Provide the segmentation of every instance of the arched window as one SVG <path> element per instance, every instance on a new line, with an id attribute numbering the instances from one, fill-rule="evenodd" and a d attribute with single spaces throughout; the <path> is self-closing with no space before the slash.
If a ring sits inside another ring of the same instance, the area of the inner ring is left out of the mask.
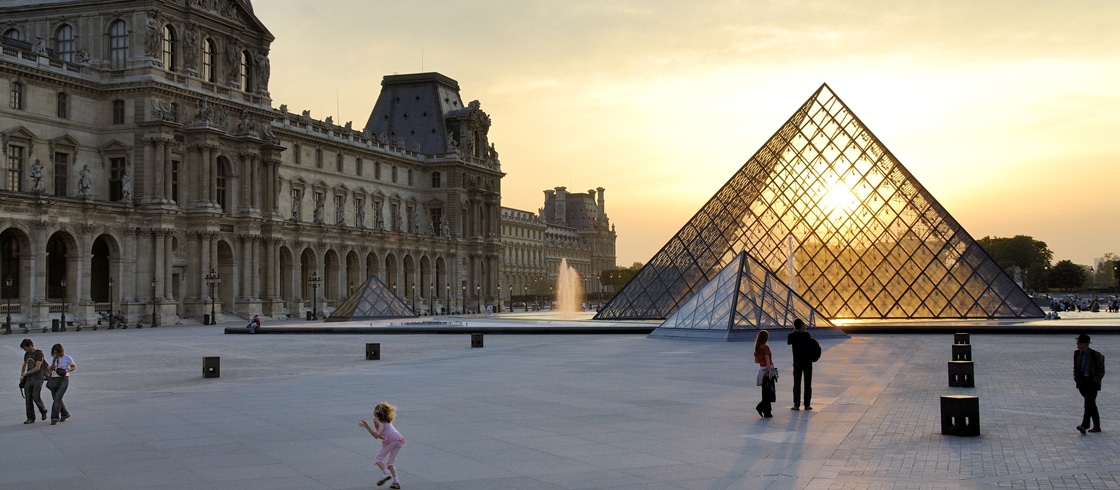
<path id="1" fill-rule="evenodd" d="M 55 56 L 65 62 L 72 62 L 75 49 L 75 43 L 73 27 L 65 23 L 56 30 L 55 41 Z"/>
<path id="2" fill-rule="evenodd" d="M 216 196 L 217 202 L 223 212 L 228 212 L 227 207 L 227 198 L 226 194 L 227 188 L 227 171 L 225 159 L 220 159 L 217 164 L 216 185 Z"/>
<path id="3" fill-rule="evenodd" d="M 110 24 L 110 57 L 111 69 L 124 69 L 126 66 L 129 48 L 129 37 L 127 27 L 124 21 L 118 20 Z"/>
<path id="4" fill-rule="evenodd" d="M 165 69 L 169 71 L 175 71 L 175 58 L 174 54 L 176 42 L 174 30 L 171 25 L 165 25 L 163 31 L 163 40 L 162 44 L 163 50 L 162 59 Z"/>
<path id="5" fill-rule="evenodd" d="M 431 188 L 441 188 L 441 174 L 438 172 L 433 172 L 431 176 Z"/>
<path id="6" fill-rule="evenodd" d="M 241 57 L 240 74 L 241 86 L 241 90 L 245 92 L 251 92 L 252 77 L 251 68 L 252 59 L 250 53 L 247 51 L 243 51 Z"/>
<path id="7" fill-rule="evenodd" d="M 5 31 L 2 37 L 5 39 L 9 39 L 13 40 L 20 41 L 24 40 L 22 32 L 14 28 L 12 28 Z"/>
<path id="8" fill-rule="evenodd" d="M 204 79 L 208 82 L 215 83 L 215 45 L 212 39 L 206 38 L 203 44 L 203 73 Z"/>

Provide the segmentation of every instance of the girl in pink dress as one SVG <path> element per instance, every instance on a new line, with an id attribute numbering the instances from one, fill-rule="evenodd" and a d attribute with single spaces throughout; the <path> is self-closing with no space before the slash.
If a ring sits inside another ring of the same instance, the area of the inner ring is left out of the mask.
<path id="1" fill-rule="evenodd" d="M 371 436 L 382 441 L 382 446 L 375 459 L 375 463 L 384 473 L 377 483 L 379 487 L 392 479 L 391 489 L 401 489 L 395 464 L 395 458 L 401 447 L 405 444 L 405 440 L 392 424 L 395 417 L 396 406 L 383 402 L 376 405 L 373 410 L 374 420 L 372 428 L 364 419 L 360 421 L 359 425 L 367 430 Z"/>

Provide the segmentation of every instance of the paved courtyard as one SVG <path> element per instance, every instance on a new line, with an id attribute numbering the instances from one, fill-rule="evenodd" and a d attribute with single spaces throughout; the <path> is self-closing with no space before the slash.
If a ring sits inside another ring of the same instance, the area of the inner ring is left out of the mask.
<path id="1" fill-rule="evenodd" d="M 972 335 L 977 387 L 969 389 L 946 386 L 953 335 L 861 335 L 821 340 L 824 355 L 815 368 L 813 411 L 790 411 L 790 354 L 781 333 L 771 342 L 782 376 L 773 419 L 762 419 L 752 410 L 758 399 L 749 343 L 649 339 L 641 335 L 486 335 L 484 348 L 472 348 L 467 335 L 225 335 L 219 326 L 181 325 L 151 329 L 29 334 L 41 349 L 61 341 L 79 363 L 66 398 L 73 418 L 54 427 L 45 421 L 26 426 L 16 383 L 23 335 L 0 336 L 0 353 L 10 377 L 6 408 L 0 416 L 0 488 L 119 489 L 144 488 L 223 489 L 374 489 L 376 472 L 371 462 L 379 444 L 356 424 L 381 400 L 398 405 L 397 427 L 408 440 L 398 459 L 403 489 L 611 489 L 1120 488 L 1120 385 L 1107 375 L 1100 399 L 1104 433 L 1082 436 L 1073 429 L 1080 422 L 1081 402 L 1070 376 L 1075 333 L 1048 335 Z M 939 396 L 948 393 L 980 396 L 980 438 L 941 436 Z M 1093 335 L 1094 345 L 1112 359 L 1120 359 L 1120 335 Z M 221 356 L 221 378 L 202 379 L 202 357 Z M 381 360 L 364 359 L 366 342 L 381 343 Z M 502 316 L 466 322 L 554 322 Z"/>

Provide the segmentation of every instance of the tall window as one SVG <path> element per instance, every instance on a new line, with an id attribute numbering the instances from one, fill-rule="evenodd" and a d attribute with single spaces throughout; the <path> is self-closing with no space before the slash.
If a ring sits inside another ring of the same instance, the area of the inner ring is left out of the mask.
<path id="1" fill-rule="evenodd" d="M 441 188 L 441 174 L 438 172 L 433 172 L 431 176 L 431 188 Z"/>
<path id="2" fill-rule="evenodd" d="M 55 56 L 65 62 L 72 62 L 75 49 L 75 42 L 73 28 L 69 24 L 64 24 L 57 29 L 55 37 Z"/>
<path id="3" fill-rule="evenodd" d="M 123 157 L 114 157 L 109 160 L 110 165 L 109 172 L 109 200 L 115 202 L 123 199 L 123 175 L 126 171 L 126 159 Z"/>
<path id="4" fill-rule="evenodd" d="M 355 167 L 356 175 L 358 176 L 362 176 L 363 174 L 363 159 L 361 158 L 357 158 L 356 161 Z"/>
<path id="5" fill-rule="evenodd" d="M 119 20 L 114 22 L 110 25 L 110 55 L 111 69 L 125 69 L 127 61 L 129 46 L 129 37 L 126 25 L 124 21 Z"/>
<path id="6" fill-rule="evenodd" d="M 336 157 L 336 171 L 340 173 L 344 172 L 344 158 L 342 153 L 338 153 Z"/>
<path id="7" fill-rule="evenodd" d="M 56 104 L 57 116 L 58 118 L 67 119 L 68 117 L 68 98 L 66 93 L 60 92 L 56 94 Z"/>
<path id="8" fill-rule="evenodd" d="M 321 149 L 317 149 L 315 150 L 316 160 L 316 166 L 321 169 L 323 166 L 323 160 L 322 151 Z"/>
<path id="9" fill-rule="evenodd" d="M 252 57 L 248 51 L 243 51 L 241 55 L 240 75 L 241 85 L 241 90 L 245 92 L 250 92 L 252 83 L 251 70 Z"/>
<path id="10" fill-rule="evenodd" d="M 212 39 L 206 38 L 203 44 L 203 75 L 205 80 L 212 83 L 215 82 L 215 46 Z"/>
<path id="11" fill-rule="evenodd" d="M 379 161 L 375 161 L 374 164 L 374 177 L 377 181 L 381 179 L 381 166 Z"/>
<path id="12" fill-rule="evenodd" d="M 407 171 L 407 182 L 409 186 L 415 185 L 414 184 L 413 175 L 413 171 L 410 167 Z"/>
<path id="13" fill-rule="evenodd" d="M 20 110 L 24 109 L 24 91 L 23 84 L 19 82 L 14 82 L 11 84 L 10 101 L 10 108 Z"/>
<path id="14" fill-rule="evenodd" d="M 217 166 L 216 187 L 216 197 L 219 205 L 223 212 L 227 212 L 227 201 L 226 197 L 227 183 L 227 169 L 224 161 L 219 161 Z"/>
<path id="15" fill-rule="evenodd" d="M 294 144 L 292 149 L 294 158 L 294 162 L 297 166 L 301 164 L 301 146 L 298 144 Z"/>
<path id="16" fill-rule="evenodd" d="M 53 158 L 54 196 L 66 196 L 68 188 L 69 154 L 62 152 L 55 152 Z"/>
<path id="17" fill-rule="evenodd" d="M 22 191 L 23 169 L 25 154 L 25 147 L 14 145 L 9 145 L 8 150 L 7 184 L 6 189 L 9 191 Z"/>
<path id="18" fill-rule="evenodd" d="M 163 29 L 162 55 L 162 59 L 165 69 L 169 71 L 175 71 L 175 58 L 174 54 L 175 42 L 176 42 L 173 28 L 169 25 L 165 25 Z"/>
<path id="19" fill-rule="evenodd" d="M 22 32 L 14 28 L 12 28 L 5 31 L 2 38 L 20 41 L 24 40 Z"/>
<path id="20" fill-rule="evenodd" d="M 171 199 L 177 203 L 179 202 L 180 167 L 180 161 L 174 159 L 171 163 Z"/>
<path id="21" fill-rule="evenodd" d="M 391 170 L 391 180 L 393 183 L 397 183 L 397 167 L 394 165 Z"/>
<path id="22" fill-rule="evenodd" d="M 112 123 L 116 125 L 125 123 L 125 101 L 117 99 L 112 102 Z"/>

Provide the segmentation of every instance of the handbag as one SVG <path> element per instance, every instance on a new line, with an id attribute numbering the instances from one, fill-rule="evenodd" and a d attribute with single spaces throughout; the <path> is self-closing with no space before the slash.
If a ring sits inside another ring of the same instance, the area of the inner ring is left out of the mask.
<path id="1" fill-rule="evenodd" d="M 54 390 L 60 387 L 61 383 L 62 377 L 52 377 L 47 381 L 46 385 L 49 390 Z"/>

